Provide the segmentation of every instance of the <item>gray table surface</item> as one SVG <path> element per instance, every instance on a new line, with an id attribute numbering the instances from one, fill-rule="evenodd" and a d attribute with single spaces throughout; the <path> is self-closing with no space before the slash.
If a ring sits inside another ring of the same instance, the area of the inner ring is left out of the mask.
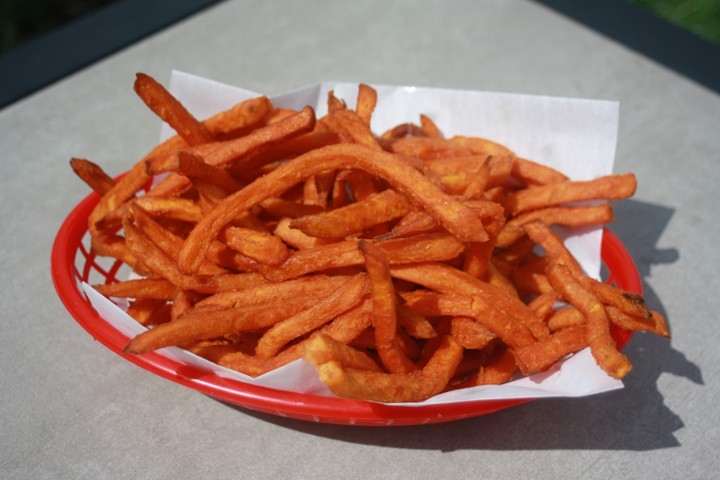
<path id="1" fill-rule="evenodd" d="M 509 478 L 709 478 L 718 468 L 720 414 L 714 401 L 718 394 L 718 253 L 720 188 L 720 99 L 718 95 L 537 4 L 519 0 L 334 2 L 328 1 L 228 1 L 192 17 L 0 111 L 1 190 L 0 371 L 0 475 L 4 478 L 467 478 L 479 475 L 505 475 Z M 72 155 L 94 159 L 113 174 L 121 173 L 158 140 L 158 124 L 131 92 L 134 73 L 142 70 L 165 82 L 173 68 L 271 94 L 324 79 L 430 86 L 616 100 L 621 101 L 616 170 L 636 172 L 640 185 L 635 198 L 617 205 L 618 218 L 612 228 L 628 247 L 642 274 L 648 303 L 668 316 L 674 338 L 670 341 L 639 333 L 625 350 L 635 367 L 622 390 L 587 398 L 538 401 L 471 420 L 420 427 L 382 428 L 332 426 L 280 418 L 234 408 L 153 375 L 125 361 L 91 339 L 64 309 L 51 284 L 49 265 L 50 248 L 62 219 L 88 191 L 67 166 Z"/>

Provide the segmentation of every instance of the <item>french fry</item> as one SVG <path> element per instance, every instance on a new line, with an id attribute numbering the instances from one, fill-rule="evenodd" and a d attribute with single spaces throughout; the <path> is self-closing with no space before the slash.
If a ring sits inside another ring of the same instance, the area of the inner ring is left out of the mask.
<path id="1" fill-rule="evenodd" d="M 189 145 L 198 145 L 212 141 L 212 135 L 204 125 L 193 117 L 180 102 L 171 95 L 163 86 L 150 76 L 138 72 L 134 86 L 134 90 L 147 106 L 174 129 Z"/>
<path id="2" fill-rule="evenodd" d="M 267 120 L 274 110 L 272 103 L 266 96 L 260 96 L 258 97 L 249 99 L 235 105 L 228 110 L 219 113 L 203 122 L 205 126 L 212 134 L 214 140 L 222 140 L 234 138 L 244 135 L 256 128 L 262 126 L 263 122 Z"/>
<path id="3" fill-rule="evenodd" d="M 404 373 L 413 371 L 417 369 L 415 365 L 404 353 L 400 347 L 398 338 L 397 299 L 390 272 L 389 260 L 385 252 L 379 247 L 369 242 L 360 240 L 358 244 L 358 248 L 362 254 L 370 285 L 372 305 L 372 313 L 375 347 L 383 365 L 387 371 L 395 373 Z"/>
<path id="4" fill-rule="evenodd" d="M 231 307 L 209 307 L 193 309 L 174 321 L 160 325 L 136 336 L 125 348 L 124 352 L 138 354 L 173 345 L 183 346 L 201 340 L 211 339 L 234 333 L 246 331 L 254 331 L 271 326 L 283 320 L 314 306 L 322 298 L 313 294 L 308 296 L 235 308 Z"/>
<path id="5" fill-rule="evenodd" d="M 450 380 L 462 358 L 462 348 L 451 337 L 445 336 L 441 346 L 423 369 L 408 373 L 388 373 L 343 367 L 338 361 L 332 361 L 319 365 L 317 369 L 321 380 L 337 395 L 343 397 L 382 402 L 410 402 L 422 400 L 441 392 Z"/>
<path id="6" fill-rule="evenodd" d="M 108 297 L 123 298 L 142 299 L 161 300 L 165 301 L 172 300 L 178 290 L 176 286 L 171 282 L 165 279 L 158 279 L 143 278 L 129 280 L 108 284 L 97 284 L 92 286 L 101 294 Z"/>
<path id="7" fill-rule="evenodd" d="M 364 275 L 360 274 L 351 278 L 343 285 L 311 307 L 273 325 L 259 340 L 256 351 L 257 355 L 267 357 L 277 354 L 285 344 L 296 338 L 300 337 L 320 327 L 361 301 L 363 297 L 367 292 L 367 280 Z"/>
<path id="8" fill-rule="evenodd" d="M 433 120 L 425 114 L 420 114 L 420 128 L 423 133 L 427 136 L 431 138 L 444 138 L 443 134 Z"/>
<path id="9" fill-rule="evenodd" d="M 548 225 L 560 225 L 574 227 L 593 225 L 601 225 L 611 223 L 614 219 L 612 206 L 603 203 L 603 205 L 572 207 L 550 207 L 529 211 L 516 216 L 507 222 L 498 236 L 497 245 L 499 248 L 510 246 L 524 235 L 523 225 L 538 220 Z"/>
<path id="10" fill-rule="evenodd" d="M 371 119 L 377 103 L 377 91 L 369 85 L 361 83 L 358 88 L 358 95 L 356 103 L 356 109 L 357 114 L 370 129 Z"/>
<path id="11" fill-rule="evenodd" d="M 585 327 L 576 327 L 563 329 L 553 334 L 547 339 L 543 341 L 534 343 L 518 349 L 514 353 L 516 362 L 521 372 L 525 375 L 544 371 L 560 359 L 568 354 L 576 352 L 584 348 L 588 344 L 587 333 Z"/>
<path id="12" fill-rule="evenodd" d="M 495 324 L 495 328 L 488 327 L 492 332 L 503 324 L 501 317 L 505 317 L 511 331 L 516 332 L 513 336 L 516 342 L 524 343 L 530 339 L 523 330 L 532 329 L 532 334 L 538 338 L 545 338 L 548 334 L 547 328 L 541 320 L 524 304 L 517 298 L 494 286 L 476 279 L 466 273 L 443 264 L 435 263 L 395 265 L 390 269 L 394 277 L 415 283 L 442 293 L 466 295 L 473 299 L 478 299 L 474 303 L 470 300 L 472 307 L 487 310 L 492 316 L 487 319 Z M 455 313 L 450 315 L 478 316 L 482 314 L 477 310 L 473 313 Z"/>
<path id="13" fill-rule="evenodd" d="M 71 168 L 90 188 L 101 196 L 108 192 L 115 185 L 115 181 L 96 164 L 86 159 L 74 158 L 70 160 Z"/>
<path id="14" fill-rule="evenodd" d="M 504 199 L 503 204 L 509 214 L 514 215 L 530 210 L 554 206 L 574 202 L 602 199 L 611 200 L 616 200 L 628 198 L 634 194 L 637 186 L 636 177 L 632 174 L 616 174 L 585 181 L 568 181 L 544 185 L 529 187 L 510 194 Z"/>
<path id="15" fill-rule="evenodd" d="M 303 358 L 312 364 L 318 366 L 334 360 L 344 367 L 370 371 L 382 371 L 377 364 L 369 355 L 334 339 L 328 335 L 321 333 L 316 333 L 310 337 L 308 341 L 304 343 L 304 353 Z"/>
<path id="16" fill-rule="evenodd" d="M 493 340 L 497 337 L 479 322 L 470 317 L 456 316 L 451 319 L 451 327 L 450 334 L 456 341 L 466 349 L 473 350 L 481 349 L 487 346 Z"/>
<path id="17" fill-rule="evenodd" d="M 405 196 L 393 190 L 389 189 L 370 196 L 352 204 L 314 215 L 297 218 L 290 223 L 290 228 L 298 229 L 310 236 L 322 238 L 345 238 L 352 235 L 358 234 L 375 225 L 383 223 L 405 215 L 411 210 L 412 206 Z"/>
<path id="18" fill-rule="evenodd" d="M 230 227 L 225 229 L 222 236 L 224 241 L 232 249 L 265 265 L 278 265 L 284 262 L 288 257 L 290 253 L 282 240 L 278 237 L 266 232 L 255 230 L 251 228 L 237 227 Z"/>
<path id="19" fill-rule="evenodd" d="M 583 287 L 579 281 L 575 279 L 570 268 L 563 264 L 553 263 L 547 269 L 549 281 L 563 298 L 583 313 L 586 319 L 585 331 L 587 342 L 593 355 L 600 367 L 613 377 L 620 379 L 627 375 L 633 367 L 627 358 L 618 351 L 610 332 L 610 323 L 602 303 L 590 292 Z"/>
<path id="20" fill-rule="evenodd" d="M 567 176 L 552 168 L 540 164 L 531 160 L 519 157 L 515 157 L 512 165 L 511 174 L 514 178 L 527 185 L 544 185 L 563 182 L 569 180 Z"/>
<path id="21" fill-rule="evenodd" d="M 139 298 L 129 302 L 127 310 L 127 314 L 143 326 L 152 326 L 171 321 L 171 312 L 172 305 L 165 300 L 161 300 L 149 298 Z"/>
<path id="22" fill-rule="evenodd" d="M 512 348 L 517 348 L 536 342 L 534 336 L 524 325 L 495 306 L 485 301 L 480 297 L 460 294 L 434 293 L 426 293 L 403 296 L 407 305 L 416 312 L 429 316 L 455 316 L 470 317 L 476 319 L 488 330 L 503 340 L 503 342 Z"/>

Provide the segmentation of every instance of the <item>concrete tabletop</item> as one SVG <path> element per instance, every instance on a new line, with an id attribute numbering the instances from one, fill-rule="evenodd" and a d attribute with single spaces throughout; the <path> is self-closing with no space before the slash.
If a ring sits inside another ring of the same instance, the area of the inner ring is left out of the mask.
<path id="1" fill-rule="evenodd" d="M 720 439 L 717 330 L 720 198 L 720 97 L 712 91 L 539 4 L 521 0 L 352 2 L 233 1 L 220 3 L 112 55 L 0 111 L 1 204 L 0 370 L 0 476 L 10 479 L 41 478 L 471 478 L 479 475 L 512 478 L 710 478 L 720 465 L 715 451 Z M 143 71 L 166 83 L 173 68 L 270 95 L 324 79 L 396 85 L 415 85 L 620 101 L 616 172 L 635 172 L 640 185 L 633 199 L 616 204 L 617 221 L 611 226 L 638 264 L 648 304 L 668 316 L 673 340 L 637 333 L 624 351 L 635 366 L 621 390 L 584 398 L 535 401 L 492 414 L 455 422 L 413 427 L 347 427 L 294 420 L 231 406 L 148 373 L 94 342 L 62 306 L 50 279 L 50 250 L 61 221 L 88 192 L 67 165 L 73 155 L 92 159 L 112 174 L 122 173 L 158 141 L 159 123 L 131 91 L 136 72 Z"/>

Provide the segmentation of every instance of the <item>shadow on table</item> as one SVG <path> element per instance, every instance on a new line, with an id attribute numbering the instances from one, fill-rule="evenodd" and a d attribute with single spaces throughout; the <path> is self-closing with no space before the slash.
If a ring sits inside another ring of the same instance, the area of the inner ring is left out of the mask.
<path id="1" fill-rule="evenodd" d="M 353 427 L 318 424 L 271 416 L 254 412 L 249 414 L 281 426 L 310 434 L 353 443 L 370 444 L 392 447 L 448 451 L 468 449 L 501 450 L 585 449 L 646 451 L 680 446 L 673 433 L 684 426 L 681 418 L 665 406 L 657 385 L 660 374 L 668 373 L 686 378 L 697 384 L 703 385 L 702 374 L 697 366 L 687 359 L 683 353 L 673 349 L 670 341 L 648 334 L 639 333 L 634 336 L 624 351 L 633 363 L 634 370 L 625 380 L 625 389 L 579 399 L 548 399 L 535 401 L 493 414 L 455 422 L 414 427 Z M 644 282 L 645 296 L 651 308 L 665 313 L 661 301 L 647 282 L 653 265 L 676 262 L 680 253 L 674 249 L 660 250 L 655 246 L 673 214 L 673 209 L 635 201 L 626 201 L 616 206 L 617 221 L 610 227 L 626 246 L 635 260 Z"/>

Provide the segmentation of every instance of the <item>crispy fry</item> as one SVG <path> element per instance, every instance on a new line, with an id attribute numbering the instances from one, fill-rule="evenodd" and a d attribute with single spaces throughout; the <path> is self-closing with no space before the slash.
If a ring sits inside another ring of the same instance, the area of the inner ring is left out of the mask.
<path id="1" fill-rule="evenodd" d="M 449 315 L 460 315 L 478 317 L 480 310 L 486 310 L 493 316 L 487 320 L 495 324 L 494 328 L 487 327 L 497 335 L 496 329 L 500 330 L 501 318 L 505 318 L 507 323 L 514 332 L 519 332 L 512 337 L 521 344 L 529 340 L 524 330 L 532 328 L 532 334 L 538 338 L 545 338 L 548 334 L 547 328 L 541 320 L 524 304 L 517 298 L 494 286 L 473 277 L 464 272 L 443 264 L 435 263 L 394 265 L 391 270 L 394 277 L 419 284 L 442 293 L 466 295 L 473 299 L 478 299 L 471 305 L 478 309 L 471 313 L 453 313 Z"/>
<path id="2" fill-rule="evenodd" d="M 358 202 L 326 212 L 294 219 L 290 224 L 290 228 L 296 228 L 308 235 L 321 238 L 345 238 L 359 233 L 375 225 L 386 222 L 407 214 L 412 207 L 406 196 L 390 189 L 380 193 L 374 194 Z"/>
<path id="3" fill-rule="evenodd" d="M 383 365 L 387 371 L 397 373 L 411 372 L 417 369 L 413 362 L 406 356 L 399 346 L 397 322 L 397 299 L 390 272 L 389 261 L 385 252 L 379 247 L 369 242 L 360 240 L 358 247 L 363 256 L 370 284 L 375 347 Z"/>
<path id="4" fill-rule="evenodd" d="M 283 217 L 278 221 L 275 229 L 272 233 L 284 241 L 286 244 L 299 250 L 313 248 L 333 243 L 332 239 L 314 237 L 306 234 L 300 230 L 291 227 L 292 219 L 288 217 Z"/>
<path id="5" fill-rule="evenodd" d="M 547 269 L 548 279 L 555 289 L 570 303 L 583 313 L 586 319 L 586 334 L 587 342 L 597 363 L 610 375 L 619 379 L 627 375 L 632 368 L 632 366 L 627 358 L 617 350 L 609 328 L 609 320 L 601 303 L 594 295 L 583 287 L 579 281 L 575 279 L 570 268 L 563 264 L 552 263 Z"/>
<path id="6" fill-rule="evenodd" d="M 456 316 L 451 319 L 451 334 L 454 339 L 465 348 L 473 350 L 484 348 L 486 346 L 497 337 L 479 322 L 472 318 L 461 316 Z"/>
<path id="7" fill-rule="evenodd" d="M 584 324 L 585 318 L 583 314 L 576 307 L 568 306 L 554 311 L 549 316 L 547 321 L 549 329 L 553 332 L 562 329 L 576 326 Z"/>
<path id="8" fill-rule="evenodd" d="M 254 154 L 311 131 L 315 124 L 314 112 L 309 107 L 276 123 L 259 128 L 244 136 L 226 141 L 201 145 L 199 150 L 191 153 L 199 154 L 203 158 L 204 162 L 214 166 L 226 168 L 249 168 L 249 165 L 256 166 L 255 163 L 250 164 Z M 161 195 L 176 194 L 183 191 L 191 185 L 186 177 L 179 175 L 172 175 L 149 190 L 148 195 Z"/>
<path id="9" fill-rule="evenodd" d="M 150 76 L 138 72 L 134 86 L 134 90 L 147 106 L 174 129 L 189 145 L 199 145 L 212 140 L 212 135 L 206 127 L 192 116 L 179 101 L 172 96 L 163 86 Z"/>
<path id="10" fill-rule="evenodd" d="M 506 197 L 503 203 L 508 213 L 514 215 L 530 210 L 575 202 L 601 199 L 616 200 L 627 198 L 634 194 L 637 186 L 634 174 L 616 174 L 585 181 L 567 181 L 546 185 L 534 186 L 514 192 Z"/>
<path id="11" fill-rule="evenodd" d="M 433 120 L 426 115 L 422 114 L 420 116 L 420 128 L 425 135 L 432 138 L 443 138 L 443 134 Z"/>
<path id="12" fill-rule="evenodd" d="M 213 139 L 218 140 L 223 140 L 237 137 L 249 133 L 252 129 L 260 127 L 264 121 L 268 119 L 273 110 L 272 102 L 265 96 L 248 99 L 235 105 L 231 108 L 212 117 L 203 122 L 206 128 L 212 133 Z"/>
<path id="13" fill-rule="evenodd" d="M 344 367 L 352 368 L 370 371 L 382 371 L 377 364 L 369 355 L 334 339 L 328 335 L 321 333 L 316 333 L 310 337 L 308 341 L 304 343 L 304 353 L 303 358 L 307 361 L 316 366 L 324 364 L 331 361 L 335 361 Z"/>
<path id="14" fill-rule="evenodd" d="M 429 316 L 455 316 L 470 317 L 476 319 L 488 330 L 501 339 L 512 348 L 518 348 L 535 342 L 535 338 L 525 326 L 495 306 L 485 301 L 481 297 L 461 294 L 437 293 L 418 293 L 403 295 L 408 307 L 421 314 Z"/>
<path id="15" fill-rule="evenodd" d="M 130 280 L 109 284 L 98 284 L 93 286 L 98 292 L 108 297 L 159 300 L 167 301 L 173 299 L 178 289 L 172 282 L 164 279 L 155 279 L 143 278 Z"/>
<path id="16" fill-rule="evenodd" d="M 256 330 L 269 327 L 282 320 L 290 317 L 317 304 L 321 297 L 314 295 L 309 295 L 276 302 L 272 302 L 235 308 L 231 307 L 210 307 L 193 309 L 175 321 L 163 324 L 140 334 L 133 339 L 123 351 L 138 354 L 173 345 L 183 346 L 197 341 L 215 338 L 238 332 Z"/>
<path id="17" fill-rule="evenodd" d="M 259 340 L 256 351 L 257 355 L 267 357 L 277 354 L 285 344 L 310 332 L 320 327 L 360 302 L 367 292 L 367 280 L 363 274 L 352 277 L 322 300 L 311 307 L 296 314 L 272 326 Z"/>
<path id="18" fill-rule="evenodd" d="M 511 174 L 518 180 L 527 185 L 544 185 L 563 182 L 569 180 L 567 176 L 556 170 L 533 161 L 519 157 L 515 157 L 512 167 Z"/>
<path id="19" fill-rule="evenodd" d="M 223 239 L 227 244 L 232 249 L 263 264 L 270 265 L 279 265 L 287 259 L 290 253 L 285 245 L 280 238 L 266 232 L 255 230 L 251 228 L 235 227 L 229 227 L 223 233 Z"/>
<path id="20" fill-rule="evenodd" d="M 571 353 L 577 352 L 587 346 L 588 342 L 585 327 L 574 327 L 561 330 L 553 334 L 546 340 L 525 346 L 515 351 L 515 358 L 521 372 L 526 375 L 546 370 L 559 359 Z"/>
<path id="21" fill-rule="evenodd" d="M 347 280 L 340 276 L 333 277 L 325 275 L 313 275 L 278 283 L 264 283 L 248 286 L 244 288 L 216 293 L 201 300 L 197 303 L 197 307 L 212 306 L 232 307 L 236 308 L 284 300 L 306 295 L 325 296 L 341 286 Z"/>
<path id="22" fill-rule="evenodd" d="M 243 185 L 232 177 L 225 169 L 210 165 L 204 162 L 203 159 L 193 153 L 182 150 L 171 154 L 158 156 L 145 160 L 149 175 L 155 175 L 167 172 L 176 172 L 184 176 L 194 180 L 200 180 L 217 186 L 228 192 L 233 192 L 240 189 Z"/>
<path id="23" fill-rule="evenodd" d="M 170 312 L 172 305 L 165 300 L 161 300 L 149 298 L 140 298 L 129 302 L 127 314 L 142 325 L 146 326 L 157 325 L 163 323 L 169 322 L 171 318 Z"/>
<path id="24" fill-rule="evenodd" d="M 356 103 L 356 110 L 357 114 L 369 128 L 371 123 L 371 118 L 377 103 L 377 93 L 375 89 L 366 84 L 360 84 L 358 88 L 358 95 Z"/>
<path id="25" fill-rule="evenodd" d="M 469 378 L 462 382 L 457 388 L 463 388 L 484 385 L 497 385 L 502 384 L 512 379 L 517 369 L 516 361 L 514 353 L 510 350 L 505 348 L 498 354 L 494 355 L 493 359 L 488 364 L 480 366 L 477 372 Z"/>
<path id="26" fill-rule="evenodd" d="M 575 227 L 593 225 L 599 225 L 611 223 L 614 219 L 612 206 L 603 203 L 603 205 L 574 207 L 550 207 L 526 212 L 516 216 L 507 222 L 498 236 L 497 247 L 507 247 L 521 238 L 524 233 L 523 225 L 538 220 L 548 225 L 559 225 Z"/>
<path id="27" fill-rule="evenodd" d="M 115 181 L 103 171 L 101 167 L 89 160 L 77 158 L 71 158 L 70 163 L 71 167 L 76 174 L 94 191 L 100 195 L 103 195 L 109 191 L 115 185 Z"/>
<path id="28" fill-rule="evenodd" d="M 331 361 L 317 367 L 320 378 L 338 396 L 381 402 L 410 402 L 422 400 L 441 392 L 452 377 L 462 358 L 462 348 L 451 337 L 445 336 L 441 345 L 427 364 L 423 369 L 408 373 L 384 373 L 343 367 L 338 361 Z"/>

